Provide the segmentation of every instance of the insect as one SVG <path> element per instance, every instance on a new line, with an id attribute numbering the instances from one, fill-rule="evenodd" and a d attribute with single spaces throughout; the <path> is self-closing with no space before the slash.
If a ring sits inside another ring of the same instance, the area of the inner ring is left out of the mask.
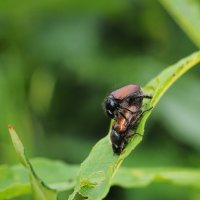
<path id="1" fill-rule="evenodd" d="M 115 123 L 113 124 L 111 133 L 110 137 L 112 145 L 113 152 L 118 155 L 122 152 L 128 141 L 128 137 L 129 139 L 133 134 L 132 130 L 136 129 L 137 126 L 139 121 L 144 113 L 150 110 L 152 108 L 142 111 L 142 103 L 144 98 L 151 99 L 152 97 L 148 95 L 144 95 L 140 87 L 141 86 L 131 84 L 118 89 L 112 92 L 105 100 L 105 107 L 107 115 L 115 120 Z"/>
<path id="2" fill-rule="evenodd" d="M 125 86 L 114 91 L 105 99 L 105 106 L 106 112 L 109 117 L 117 119 L 116 118 L 120 115 L 124 116 L 123 115 L 123 110 L 127 110 L 127 111 L 131 112 L 128 107 L 132 105 L 136 105 L 135 106 L 140 108 L 142 106 L 142 102 L 143 98 L 147 98 L 151 99 L 151 96 L 145 95 L 143 93 L 140 87 L 137 85 L 130 84 L 130 85 Z M 126 102 L 127 105 L 123 104 L 125 103 L 122 104 L 122 102 Z"/>

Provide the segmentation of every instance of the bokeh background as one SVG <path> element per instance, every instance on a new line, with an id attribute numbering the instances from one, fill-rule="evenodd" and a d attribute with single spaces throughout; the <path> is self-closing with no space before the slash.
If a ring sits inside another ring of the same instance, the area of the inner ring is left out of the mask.
<path id="1" fill-rule="evenodd" d="M 83 1 L 79 0 L 71 1 L 58 0 L 14 1 L 0 1 L 0 164 L 12 164 L 18 162 L 7 131 L 7 125 L 12 124 L 16 129 L 25 145 L 29 157 L 47 157 L 51 159 L 60 159 L 72 164 L 79 164 L 86 158 L 92 147 L 98 140 L 106 135 L 108 130 L 110 121 L 106 116 L 102 107 L 103 100 L 111 91 L 130 83 L 135 83 L 143 86 L 161 71 L 173 63 L 197 50 L 198 46 L 177 23 L 177 19 L 170 15 L 163 3 L 158 1 L 138 0 Z M 137 148 L 131 156 L 125 161 L 124 166 L 135 167 L 181 166 L 190 167 L 199 167 L 200 163 L 200 89 L 200 68 L 196 67 L 179 80 L 164 96 L 148 121 L 143 142 Z M 188 200 L 197 194 L 189 188 L 180 188 L 167 184 L 154 184 L 146 188 L 126 190 L 118 187 L 113 187 L 106 199 L 125 200 L 133 199 L 146 200 L 161 199 L 165 200 L 174 199 Z M 196 1 L 199 7 L 200 7 L 200 2 Z M 188 12 L 188 16 L 192 13 Z M 28 199 L 32 197 L 24 197 Z"/>

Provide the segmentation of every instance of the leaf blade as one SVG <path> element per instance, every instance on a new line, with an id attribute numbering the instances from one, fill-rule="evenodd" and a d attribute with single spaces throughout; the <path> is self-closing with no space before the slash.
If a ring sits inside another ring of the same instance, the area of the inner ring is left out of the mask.
<path id="1" fill-rule="evenodd" d="M 113 179 L 112 184 L 115 185 L 127 188 L 131 188 L 146 187 L 154 182 L 165 183 L 173 184 L 178 186 L 183 187 L 189 186 L 195 188 L 200 188 L 200 171 L 199 169 L 191 168 L 184 168 L 172 167 L 166 168 L 168 167 L 156 168 L 129 168 L 121 167 L 117 174 L 116 175 Z"/>

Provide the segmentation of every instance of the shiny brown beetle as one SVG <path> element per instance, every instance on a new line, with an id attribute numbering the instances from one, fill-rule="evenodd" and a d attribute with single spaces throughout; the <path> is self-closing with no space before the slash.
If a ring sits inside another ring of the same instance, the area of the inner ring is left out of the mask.
<path id="1" fill-rule="evenodd" d="M 110 136 L 110 138 L 112 145 L 113 152 L 118 155 L 120 155 L 127 143 L 129 138 L 135 134 L 138 134 L 134 131 L 137 129 L 138 124 L 144 113 L 152 109 L 152 107 L 143 111 L 142 110 L 141 108 L 137 108 L 137 111 L 131 113 L 131 115 L 130 116 L 130 112 L 126 111 L 125 110 L 124 115 L 126 118 L 125 120 L 124 117 L 120 116 L 117 121 L 113 124 Z M 132 110 L 131 107 L 130 110 Z"/>
<path id="2" fill-rule="evenodd" d="M 114 118 L 116 119 L 119 114 L 122 115 L 123 115 L 123 111 L 124 109 L 128 111 L 129 111 L 128 107 L 132 105 L 134 105 L 137 107 L 141 107 L 143 98 L 146 98 L 151 99 L 151 96 L 145 95 L 143 93 L 140 87 L 141 86 L 131 84 L 126 86 L 125 86 L 114 91 L 105 99 L 105 106 L 106 112 L 109 117 Z M 122 102 L 126 102 L 127 105 L 123 106 L 122 107 Z"/>

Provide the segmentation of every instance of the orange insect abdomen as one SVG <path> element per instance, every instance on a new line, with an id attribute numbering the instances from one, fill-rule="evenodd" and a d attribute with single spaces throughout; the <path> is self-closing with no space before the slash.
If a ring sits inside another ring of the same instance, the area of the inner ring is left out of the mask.
<path id="1" fill-rule="evenodd" d="M 123 134 L 125 131 L 126 133 L 127 127 L 130 123 L 136 121 L 134 120 L 137 116 L 137 113 L 133 114 L 132 112 L 137 112 L 138 110 L 139 109 L 135 106 L 130 106 L 127 108 L 131 111 L 125 110 L 123 112 L 124 117 L 120 114 L 119 113 L 119 117 L 118 117 L 116 122 L 113 126 L 113 129 L 119 133 L 119 134 Z"/>

